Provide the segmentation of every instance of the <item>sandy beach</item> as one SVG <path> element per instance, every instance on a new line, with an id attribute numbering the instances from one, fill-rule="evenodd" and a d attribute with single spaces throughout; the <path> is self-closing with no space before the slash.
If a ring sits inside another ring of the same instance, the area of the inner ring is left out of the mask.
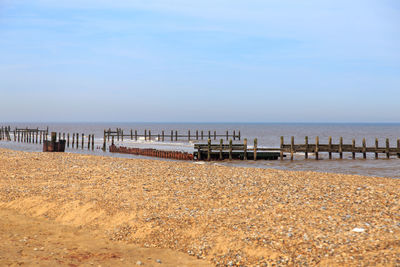
<path id="1" fill-rule="evenodd" d="M 297 172 L 220 166 L 213 163 L 205 163 L 115 158 L 67 153 L 36 153 L 0 149 L 0 185 L 1 239 L 6 241 L 0 247 L 0 265 L 31 265 L 50 266 L 55 263 L 68 266 L 92 265 L 98 266 L 133 265 L 140 263 L 146 266 L 258 266 L 283 265 L 360 266 L 373 265 L 400 266 L 400 179 L 308 172 Z"/>

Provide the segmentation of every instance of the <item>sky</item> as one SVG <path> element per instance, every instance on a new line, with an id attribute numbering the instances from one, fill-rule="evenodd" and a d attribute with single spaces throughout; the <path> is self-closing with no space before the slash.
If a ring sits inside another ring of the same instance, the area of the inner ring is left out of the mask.
<path id="1" fill-rule="evenodd" d="M 204 0 L 200 1 L 174 0 L 129 1 L 125 0 L 71 0 L 67 1 L 41 0 L 0 0 L 0 122 L 40 122 L 44 121 L 59 122 L 246 122 L 400 122 L 400 1 L 396 0 L 273 0 Z"/>

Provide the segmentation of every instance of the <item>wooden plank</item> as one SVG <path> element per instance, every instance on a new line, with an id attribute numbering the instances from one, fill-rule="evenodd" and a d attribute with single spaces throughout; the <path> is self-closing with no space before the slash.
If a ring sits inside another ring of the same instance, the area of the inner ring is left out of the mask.
<path id="1" fill-rule="evenodd" d="M 247 160 L 247 138 L 245 138 L 244 141 L 243 149 L 244 153 L 243 158 L 245 160 Z"/>

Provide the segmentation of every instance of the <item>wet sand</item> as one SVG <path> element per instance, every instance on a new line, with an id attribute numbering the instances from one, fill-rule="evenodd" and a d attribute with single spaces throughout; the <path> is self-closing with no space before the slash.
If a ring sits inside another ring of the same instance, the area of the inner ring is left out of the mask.
<path id="1" fill-rule="evenodd" d="M 106 242 L 111 246 L 125 243 L 141 247 L 169 249 L 170 253 L 183 252 L 193 260 L 202 259 L 214 265 L 318 265 L 375 265 L 400 266 L 400 179 L 395 179 L 309 172 L 298 172 L 219 166 L 215 164 L 115 158 L 65 153 L 60 154 L 25 152 L 0 149 L 0 207 L 2 211 L 16 212 L 20 216 L 45 221 L 60 227 L 71 227 Z M 0 260 L 10 253 L 0 249 Z"/>

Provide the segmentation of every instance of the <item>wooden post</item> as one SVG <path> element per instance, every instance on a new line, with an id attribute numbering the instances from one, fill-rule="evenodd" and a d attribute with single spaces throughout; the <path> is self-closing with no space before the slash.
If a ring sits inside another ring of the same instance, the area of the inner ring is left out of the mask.
<path id="1" fill-rule="evenodd" d="M 233 130 L 233 139 L 235 142 L 236 135 L 235 137 L 236 133 L 235 135 L 235 130 Z"/>
<path id="2" fill-rule="evenodd" d="M 243 159 L 246 160 L 247 160 L 247 138 L 245 138 L 244 141 L 244 155 Z"/>
<path id="3" fill-rule="evenodd" d="M 229 136 L 228 131 L 226 131 L 226 140 L 228 140 Z"/>
<path id="4" fill-rule="evenodd" d="M 82 138 L 81 149 L 84 149 L 84 133 L 82 133 Z"/>
<path id="5" fill-rule="evenodd" d="M 69 132 L 68 134 L 67 132 L 67 148 L 69 148 L 70 136 Z"/>
<path id="6" fill-rule="evenodd" d="M 190 130 L 188 130 L 188 140 L 190 143 Z"/>
<path id="7" fill-rule="evenodd" d="M 331 161 L 332 157 L 332 138 L 333 137 L 329 136 L 329 141 L 328 139 L 329 147 L 329 158 Z"/>
<path id="8" fill-rule="evenodd" d="M 124 139 L 124 133 L 122 129 L 121 130 L 121 141 L 125 140 Z"/>
<path id="9" fill-rule="evenodd" d="M 363 159 L 366 159 L 366 140 L 367 139 L 363 138 L 362 143 L 363 148 L 362 149 L 363 155 Z"/>
<path id="10" fill-rule="evenodd" d="M 72 142 L 72 148 L 74 148 L 75 142 L 75 133 L 73 133 Z"/>
<path id="11" fill-rule="evenodd" d="M 257 142 L 258 144 L 257 139 L 256 137 L 254 140 L 254 161 L 258 160 L 257 159 Z"/>
<path id="12" fill-rule="evenodd" d="M 241 139 L 241 132 L 239 131 L 238 138 L 239 142 Z"/>
<path id="13" fill-rule="evenodd" d="M 18 136 L 17 139 L 19 143 L 20 141 L 20 132 L 18 130 L 17 134 Z"/>
<path id="14" fill-rule="evenodd" d="M 216 131 L 214 131 L 214 140 L 216 140 Z"/>
<path id="15" fill-rule="evenodd" d="M 339 146 L 339 155 L 340 159 L 343 159 L 343 137 L 340 137 Z"/>
<path id="16" fill-rule="evenodd" d="M 117 137 L 117 141 L 119 141 L 120 136 L 120 132 L 119 128 L 116 129 Z"/>
<path id="17" fill-rule="evenodd" d="M 201 132 L 201 140 L 203 140 L 204 135 L 202 130 Z"/>
<path id="18" fill-rule="evenodd" d="M 13 133 L 14 137 L 13 135 L 14 138 L 14 142 L 16 142 L 16 130 L 14 130 Z"/>
<path id="19" fill-rule="evenodd" d="M 79 135 L 80 134 L 76 133 L 76 147 L 78 150 L 79 146 Z"/>
<path id="20" fill-rule="evenodd" d="M 232 139 L 230 139 L 229 142 L 229 160 L 232 160 L 232 149 L 233 151 L 232 146 Z"/>
<path id="21" fill-rule="evenodd" d="M 133 139 L 133 131 L 134 130 L 130 129 L 130 135 L 132 141 Z"/>
<path id="22" fill-rule="evenodd" d="M 65 131 L 63 134 L 63 140 L 65 140 Z"/>
<path id="23" fill-rule="evenodd" d="M 398 139 L 397 142 L 398 153 L 397 154 L 398 158 L 400 158 L 400 139 Z"/>
<path id="24" fill-rule="evenodd" d="M 308 136 L 305 136 L 305 159 L 308 159 Z"/>
<path id="25" fill-rule="evenodd" d="M 209 129 L 208 134 L 208 138 L 211 139 L 211 131 Z"/>
<path id="26" fill-rule="evenodd" d="M 196 140 L 199 140 L 198 130 L 196 130 Z"/>
<path id="27" fill-rule="evenodd" d="M 112 140 L 111 143 L 112 141 L 111 145 L 114 146 L 114 136 L 112 136 Z"/>
<path id="28" fill-rule="evenodd" d="M 198 150 L 197 159 L 200 160 L 201 160 L 201 149 L 199 145 Z"/>
<path id="29" fill-rule="evenodd" d="M 316 142 L 315 147 L 316 145 L 315 150 L 315 159 L 318 160 L 319 158 L 319 138 L 317 135 L 316 140 Z"/>
<path id="30" fill-rule="evenodd" d="M 377 151 L 379 147 L 379 142 L 377 137 L 375 140 L 375 148 L 376 150 L 375 155 L 375 159 L 378 159 L 378 155 Z"/>
<path id="31" fill-rule="evenodd" d="M 148 135 L 149 139 L 148 137 L 149 141 L 151 141 L 151 130 L 149 130 Z"/>
<path id="32" fill-rule="evenodd" d="M 211 159 L 211 139 L 208 139 L 208 145 L 207 156 L 207 160 L 210 161 Z"/>
<path id="33" fill-rule="evenodd" d="M 91 139 L 91 134 L 89 134 L 88 137 L 87 149 L 90 150 L 90 145 L 91 141 L 90 143 Z"/>
<path id="34" fill-rule="evenodd" d="M 135 130 L 135 141 L 139 140 L 138 139 L 137 130 Z"/>
<path id="35" fill-rule="evenodd" d="M 355 143 L 355 139 L 352 139 L 352 159 L 355 159 L 356 152 L 355 151 L 355 145 L 356 147 Z"/>
<path id="36" fill-rule="evenodd" d="M 294 158 L 294 136 L 292 136 L 291 139 L 290 154 L 291 152 L 291 160 L 295 159 Z"/>
<path id="37" fill-rule="evenodd" d="M 59 132 L 58 137 L 59 142 L 61 139 L 61 132 Z"/>
<path id="38" fill-rule="evenodd" d="M 389 160 L 390 157 L 390 151 L 389 138 L 386 138 L 386 155 Z"/>
<path id="39" fill-rule="evenodd" d="M 171 143 L 173 140 L 173 130 L 171 130 Z"/>
<path id="40" fill-rule="evenodd" d="M 162 130 L 162 142 L 164 142 L 164 130 Z"/>
<path id="41" fill-rule="evenodd" d="M 284 142 L 284 138 L 282 135 L 280 141 L 281 141 L 280 144 L 280 158 L 282 161 L 284 157 L 283 150 Z"/>
<path id="42" fill-rule="evenodd" d="M 146 142 L 147 140 L 147 130 L 145 128 L 144 132 L 144 136 Z"/>
<path id="43" fill-rule="evenodd" d="M 179 140 L 178 139 L 178 131 L 176 129 L 175 134 L 175 141 Z"/>
<path id="44" fill-rule="evenodd" d="M 92 150 L 94 150 L 94 134 L 92 134 Z"/>
<path id="45" fill-rule="evenodd" d="M 219 159 L 222 160 L 223 160 L 223 139 L 220 139 L 220 148 Z"/>
<path id="46" fill-rule="evenodd" d="M 111 128 L 108 129 L 107 139 L 108 143 L 110 140 L 111 132 Z"/>

